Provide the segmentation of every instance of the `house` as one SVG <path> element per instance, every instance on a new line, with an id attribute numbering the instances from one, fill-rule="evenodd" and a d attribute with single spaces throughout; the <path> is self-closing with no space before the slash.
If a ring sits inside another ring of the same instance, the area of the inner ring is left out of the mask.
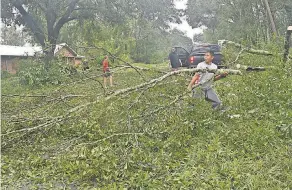
<path id="1" fill-rule="evenodd" d="M 19 61 L 24 59 L 31 58 L 41 55 L 43 55 L 43 52 L 41 47 L 22 47 L 18 46 L 0 45 L 1 63 L 1 70 L 3 71 L 7 71 L 12 74 L 14 74 L 17 72 L 18 66 Z M 78 55 L 75 51 L 66 44 L 64 43 L 55 46 L 54 56 L 58 57 L 62 59 L 68 64 L 78 65 L 81 64 L 83 56 Z"/>
<path id="2" fill-rule="evenodd" d="M 15 74 L 17 71 L 19 61 L 27 58 L 36 56 L 42 54 L 42 48 L 40 47 L 26 47 L 14 46 L 4 45 L 0 45 L 1 63 L 1 70 L 3 71 L 7 71 L 12 74 Z"/>
<path id="3" fill-rule="evenodd" d="M 71 48 L 65 43 L 60 44 L 56 45 L 56 47 L 54 52 L 54 56 L 59 57 L 64 60 L 67 64 L 80 65 L 82 61 L 82 58 L 84 58 L 84 56 L 81 56 L 79 55 Z"/>

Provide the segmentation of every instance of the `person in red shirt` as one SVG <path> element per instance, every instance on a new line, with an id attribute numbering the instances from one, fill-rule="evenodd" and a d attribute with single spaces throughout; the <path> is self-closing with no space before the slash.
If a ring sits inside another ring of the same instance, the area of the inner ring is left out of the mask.
<path id="1" fill-rule="evenodd" d="M 107 78 L 109 77 L 110 82 L 110 86 L 113 86 L 113 82 L 112 75 L 110 71 L 109 65 L 108 56 L 105 56 L 103 62 L 102 60 L 103 70 L 104 76 L 103 74 L 104 81 L 104 85 L 106 88 L 107 84 Z"/>

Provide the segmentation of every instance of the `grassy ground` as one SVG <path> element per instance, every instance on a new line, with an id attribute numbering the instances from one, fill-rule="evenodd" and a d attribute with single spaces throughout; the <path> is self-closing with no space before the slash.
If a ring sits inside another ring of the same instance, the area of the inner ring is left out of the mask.
<path id="1" fill-rule="evenodd" d="M 2 96 L 2 189 L 13 189 L 27 188 L 34 189 L 204 189 L 292 189 L 292 118 L 292 92 L 291 63 L 284 65 L 276 58 L 245 55 L 240 59 L 240 64 L 273 67 L 264 72 L 244 72 L 244 76 L 231 76 L 215 83 L 216 89 L 225 106 L 231 108 L 225 112 L 213 111 L 210 104 L 202 100 L 196 100 L 184 94 L 190 77 L 186 75 L 175 75 L 148 89 L 141 89 L 114 97 L 108 100 L 105 99 L 104 90 L 100 87 L 101 77 L 87 78 L 101 74 L 93 68 L 85 75 L 79 74 L 68 80 L 67 85 L 32 88 L 19 85 L 17 78 L 2 79 L 2 95 L 14 94 L 29 95 L 45 95 L 41 97 L 12 97 Z M 147 71 L 141 71 L 143 77 L 132 69 L 123 69 L 114 73 L 114 87 L 106 89 L 107 93 L 137 85 L 163 75 L 160 71 L 167 71 L 167 64 L 155 65 L 135 64 L 140 67 L 151 68 Z M 74 107 L 97 101 L 99 102 L 89 104 L 85 109 L 67 113 Z M 37 130 L 26 131 L 8 134 L 13 131 L 39 126 Z M 68 97 L 68 95 L 84 95 L 81 97 Z"/>

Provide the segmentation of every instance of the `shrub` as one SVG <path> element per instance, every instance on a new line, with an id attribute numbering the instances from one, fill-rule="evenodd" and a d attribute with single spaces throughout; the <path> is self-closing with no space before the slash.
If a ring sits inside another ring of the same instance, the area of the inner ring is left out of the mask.
<path id="1" fill-rule="evenodd" d="M 2 71 L 1 69 L 1 77 L 2 79 L 11 77 L 12 75 L 7 71 Z"/>
<path id="2" fill-rule="evenodd" d="M 71 68 L 67 66 L 63 66 L 60 62 L 56 61 L 50 63 L 48 67 L 46 67 L 45 63 L 41 61 L 37 60 L 25 60 L 27 61 L 23 61 L 20 65 L 20 68 L 18 73 L 20 84 L 24 85 L 35 86 L 41 86 L 51 84 L 60 84 L 62 81 L 63 76 L 64 78 L 64 74 L 70 74 Z"/>

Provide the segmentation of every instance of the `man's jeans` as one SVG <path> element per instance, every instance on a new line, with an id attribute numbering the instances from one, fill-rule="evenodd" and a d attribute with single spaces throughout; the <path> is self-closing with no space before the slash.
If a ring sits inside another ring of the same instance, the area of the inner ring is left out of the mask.
<path id="1" fill-rule="evenodd" d="M 206 100 L 212 102 L 212 108 L 214 109 L 221 105 L 221 102 L 216 93 L 212 88 L 208 88 L 210 89 L 194 89 L 193 92 L 193 96 L 194 98 L 198 98 L 205 97 Z"/>

